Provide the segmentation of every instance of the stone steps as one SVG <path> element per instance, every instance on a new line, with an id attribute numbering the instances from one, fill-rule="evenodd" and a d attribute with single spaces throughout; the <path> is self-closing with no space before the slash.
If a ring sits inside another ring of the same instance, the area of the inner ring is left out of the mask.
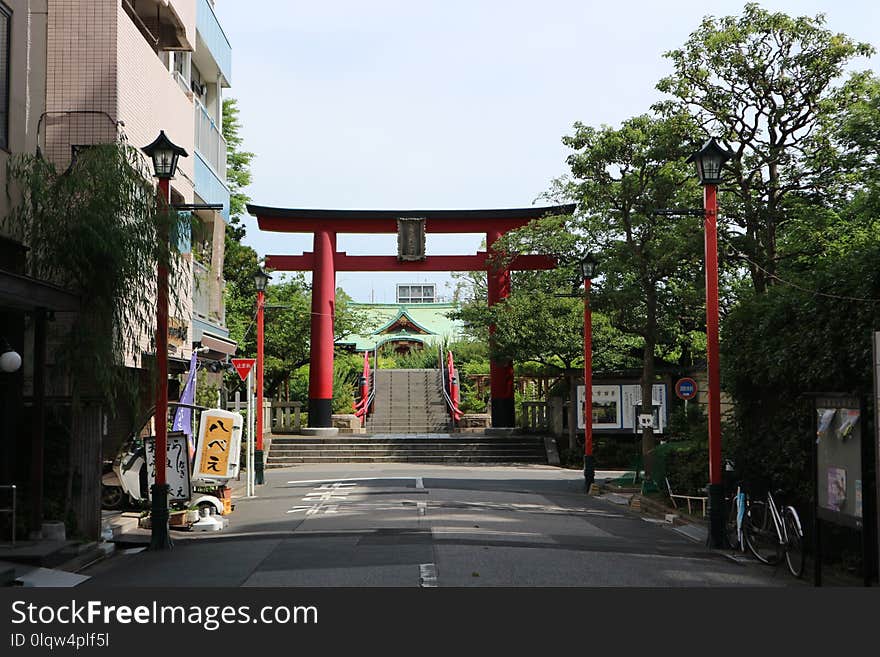
<path id="1" fill-rule="evenodd" d="M 335 438 L 320 440 L 304 438 L 274 438 L 266 467 L 274 468 L 304 463 L 381 462 L 446 463 L 548 463 L 542 438 L 515 436 L 501 438 L 476 435 L 469 438 L 439 434 L 435 437 L 357 438 Z"/>

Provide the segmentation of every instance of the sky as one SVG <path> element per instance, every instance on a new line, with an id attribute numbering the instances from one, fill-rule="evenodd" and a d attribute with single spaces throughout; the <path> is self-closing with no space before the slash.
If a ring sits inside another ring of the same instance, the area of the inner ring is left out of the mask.
<path id="1" fill-rule="evenodd" d="M 350 209 L 459 209 L 514 208 L 548 204 L 539 198 L 554 179 L 565 174 L 568 149 L 560 142 L 577 120 L 588 125 L 613 125 L 645 112 L 664 95 L 654 89 L 658 80 L 672 71 L 662 53 L 681 46 L 705 15 L 740 15 L 745 2 L 541 0 L 381 0 L 365 1 L 216 0 L 215 11 L 233 47 L 232 85 L 225 94 L 238 100 L 245 149 L 254 152 L 253 182 L 245 191 L 257 205 L 299 208 Z M 765 9 L 799 15 L 825 14 L 827 28 L 880 48 L 880 4 L 874 0 L 770 0 L 760 3 Z M 337 284 L 357 301 L 394 302 L 395 283 L 436 282 L 440 294 L 451 295 L 451 277 L 445 273 L 346 273 L 337 273 Z M 312 235 L 259 232 L 254 218 L 248 216 L 246 242 L 261 254 L 296 254 L 312 250 Z M 337 248 L 350 254 L 395 254 L 396 235 L 339 235 Z M 484 235 L 428 235 L 428 255 L 476 253 Z M 853 69 L 879 69 L 880 56 L 856 61 Z"/>

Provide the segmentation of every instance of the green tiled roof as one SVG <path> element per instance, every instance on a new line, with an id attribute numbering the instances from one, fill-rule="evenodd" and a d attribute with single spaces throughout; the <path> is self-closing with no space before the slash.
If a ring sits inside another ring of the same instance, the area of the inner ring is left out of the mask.
<path id="1" fill-rule="evenodd" d="M 337 341 L 337 345 L 353 345 L 357 351 L 372 350 L 377 346 L 395 338 L 430 344 L 458 338 L 461 334 L 462 325 L 460 321 L 450 319 L 447 315 L 456 309 L 455 304 L 449 303 L 383 304 L 351 303 L 350 308 L 363 312 L 367 317 L 372 330 L 364 334 L 351 334 Z M 405 316 L 415 329 L 411 332 L 404 330 L 392 334 L 383 332 Z M 427 332 L 422 334 L 418 329 Z"/>

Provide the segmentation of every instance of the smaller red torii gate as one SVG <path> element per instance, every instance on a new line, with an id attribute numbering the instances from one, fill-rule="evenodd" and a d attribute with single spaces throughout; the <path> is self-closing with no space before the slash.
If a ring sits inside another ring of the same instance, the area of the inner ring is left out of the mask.
<path id="1" fill-rule="evenodd" d="M 517 209 L 461 210 L 415 210 L 395 211 L 300 209 L 276 208 L 248 204 L 248 212 L 257 217 L 259 229 L 277 232 L 314 233 L 314 250 L 298 255 L 266 255 L 266 267 L 275 271 L 313 271 L 309 395 L 308 410 L 310 427 L 331 427 L 334 341 L 335 275 L 337 271 L 487 271 L 489 306 L 507 297 L 510 292 L 510 271 L 553 269 L 556 262 L 545 256 L 528 255 L 515 257 L 506 268 L 491 267 L 487 251 L 471 255 L 421 255 L 414 259 L 397 256 L 355 256 L 336 251 L 336 236 L 341 233 L 365 234 L 398 233 L 400 221 L 421 220 L 421 238 L 428 233 L 486 233 L 487 250 L 507 231 L 521 227 L 538 218 L 573 213 L 575 205 Z M 513 363 L 492 361 L 490 365 L 491 413 L 493 427 L 514 427 L 515 421 Z"/>

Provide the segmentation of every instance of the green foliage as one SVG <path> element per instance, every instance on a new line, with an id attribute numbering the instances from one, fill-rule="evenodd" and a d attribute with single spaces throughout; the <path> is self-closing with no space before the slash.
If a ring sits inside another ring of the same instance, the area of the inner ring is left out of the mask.
<path id="1" fill-rule="evenodd" d="M 805 250 L 797 241 L 786 245 L 780 237 L 787 225 L 806 218 L 798 209 L 797 199 L 828 200 L 845 192 L 845 179 L 841 178 L 832 138 L 840 115 L 864 87 L 865 75 L 856 75 L 843 84 L 837 84 L 845 68 L 854 58 L 872 55 L 874 48 L 824 28 L 824 16 L 794 18 L 782 13 L 769 13 L 754 2 L 746 5 L 741 16 L 707 17 L 682 47 L 666 53 L 674 67 L 674 73 L 660 81 L 657 87 L 675 98 L 658 106 L 661 111 L 690 112 L 705 131 L 722 139 L 735 153 L 729 165 L 721 221 L 734 223 L 739 229 L 729 237 L 753 263 L 749 272 L 755 289 L 760 292 L 773 282 L 773 274 L 790 247 L 796 253 Z"/>
<path id="2" fill-rule="evenodd" d="M 196 383 L 195 404 L 201 406 L 208 408 L 213 408 L 217 407 L 219 386 L 214 382 L 210 382 L 205 375 L 197 376 Z"/>
<path id="3" fill-rule="evenodd" d="M 813 418 L 809 400 L 802 398 L 803 393 L 841 391 L 870 397 L 872 389 L 871 329 L 880 326 L 880 276 L 875 265 L 880 257 L 880 223 L 873 217 L 860 217 L 865 230 L 858 239 L 848 234 L 846 252 L 832 251 L 828 256 L 797 264 L 779 274 L 788 284 L 777 284 L 764 295 L 743 295 L 724 322 L 722 362 L 724 382 L 737 401 L 731 448 L 737 467 L 751 478 L 773 482 L 805 501 L 808 497 L 808 457 Z"/>
<path id="4" fill-rule="evenodd" d="M 23 200 L 6 219 L 13 229 L 24 229 L 25 242 L 30 246 L 28 266 L 30 275 L 75 290 L 87 301 L 86 311 L 73 315 L 71 328 L 56 352 L 57 362 L 73 380 L 73 388 L 78 395 L 84 383 L 100 395 L 111 408 L 121 397 L 130 403 L 136 395 L 136 382 L 123 371 L 125 354 L 140 354 L 142 337 L 153 337 L 156 305 L 155 288 L 157 266 L 161 261 L 169 267 L 171 282 L 179 275 L 179 259 L 174 257 L 169 244 L 177 244 L 178 216 L 156 206 L 156 195 L 142 153 L 122 141 L 83 148 L 67 170 L 61 171 L 40 156 L 18 155 L 10 162 L 9 177 L 23 188 Z"/>
<path id="5" fill-rule="evenodd" d="M 252 179 L 250 168 L 254 153 L 241 150 L 243 139 L 240 134 L 241 126 L 237 99 L 231 98 L 224 98 L 222 108 L 222 126 L 223 136 L 227 146 L 227 184 L 230 190 L 230 220 L 229 231 L 233 240 L 239 242 L 245 236 L 245 229 L 241 221 L 242 216 L 246 210 L 246 204 L 250 199 L 242 190 L 250 184 Z"/>
<path id="6" fill-rule="evenodd" d="M 336 354 L 334 361 L 332 413 L 347 414 L 353 413 L 353 405 L 355 392 L 363 367 L 363 357 L 359 354 Z"/>

